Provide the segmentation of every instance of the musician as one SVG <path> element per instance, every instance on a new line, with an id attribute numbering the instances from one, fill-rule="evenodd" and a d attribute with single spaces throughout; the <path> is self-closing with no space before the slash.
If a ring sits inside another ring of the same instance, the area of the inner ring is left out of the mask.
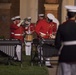
<path id="1" fill-rule="evenodd" d="M 57 75 L 76 75 L 76 6 L 68 6 L 70 5 L 64 7 L 67 9 L 67 15 L 68 19 L 63 23 L 59 25 L 58 30 L 56 35 L 55 44 L 57 49 L 59 50 L 60 49 L 59 53 L 60 52 L 58 63 L 59 62 L 57 73 Z"/>
<path id="2" fill-rule="evenodd" d="M 24 42 L 24 27 L 20 24 L 24 21 L 20 19 L 20 16 L 16 16 L 15 19 L 16 17 L 16 24 L 12 26 L 14 30 L 14 37 L 15 39 L 19 39 L 20 41 Z"/>
<path id="3" fill-rule="evenodd" d="M 28 21 L 26 24 L 28 24 L 25 28 L 25 36 L 30 36 L 28 35 L 33 36 L 35 30 L 35 26 L 32 22 L 31 24 L 31 17 L 27 17 Z M 29 56 L 31 55 L 31 46 L 32 40 L 30 41 L 26 39 L 28 38 L 25 38 L 26 42 L 25 40 L 25 54 Z"/>
<path id="4" fill-rule="evenodd" d="M 52 14 L 48 15 L 50 14 L 47 14 L 47 18 L 40 21 L 36 24 L 35 31 L 40 38 L 48 39 L 51 38 L 52 34 L 52 27 L 49 20 L 54 19 L 54 15 Z M 50 61 L 46 61 L 45 64 L 47 66 L 51 67 Z M 48 60 L 50 60 L 50 58 L 45 58 Z M 41 57 L 41 60 L 43 60 L 43 57 Z"/>
<path id="5" fill-rule="evenodd" d="M 53 19 L 52 16 L 51 15 L 53 14 L 48 13 L 47 17 L 48 15 L 48 20 L 50 24 L 52 27 L 52 34 L 51 38 L 55 38 L 55 37 L 59 23 L 59 21 L 54 17 Z M 50 15 L 51 17 L 49 17 Z M 50 18 L 50 19 L 49 20 L 49 18 Z"/>
<path id="6" fill-rule="evenodd" d="M 21 20 L 20 16 L 15 16 L 15 21 L 16 23 L 12 25 L 11 24 L 11 29 L 13 29 L 14 35 L 13 39 L 17 39 L 21 41 L 23 44 L 24 40 L 24 27 L 20 24 L 22 24 L 23 20 Z M 17 45 L 16 49 L 16 53 L 19 61 L 21 60 L 21 45 Z"/>

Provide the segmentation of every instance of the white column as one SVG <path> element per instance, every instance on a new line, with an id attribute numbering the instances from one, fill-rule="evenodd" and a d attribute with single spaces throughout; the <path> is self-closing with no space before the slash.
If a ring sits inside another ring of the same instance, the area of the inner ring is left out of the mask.
<path id="1" fill-rule="evenodd" d="M 37 20 L 38 10 L 38 0 L 32 0 L 30 4 L 30 15 L 32 18 L 32 22 L 34 22 L 34 24 Z"/>
<path id="2" fill-rule="evenodd" d="M 26 17 L 27 13 L 27 0 L 20 0 L 20 15 L 22 19 Z"/>
<path id="3" fill-rule="evenodd" d="M 22 19 L 27 17 L 30 16 L 32 17 L 32 22 L 36 23 L 35 22 L 37 21 L 38 9 L 38 0 L 20 0 L 20 15 Z"/>

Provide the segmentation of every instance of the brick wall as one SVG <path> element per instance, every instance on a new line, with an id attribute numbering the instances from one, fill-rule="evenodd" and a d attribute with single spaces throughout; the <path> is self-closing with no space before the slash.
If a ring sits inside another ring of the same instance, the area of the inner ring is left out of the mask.
<path id="1" fill-rule="evenodd" d="M 20 2 L 19 0 L 5 0 L 7 1 L 3 0 L 0 0 L 0 4 L 1 2 L 0 7 L 3 2 L 3 6 L 2 4 L 3 8 L 0 8 L 0 37 L 9 38 L 10 38 L 10 27 L 11 21 L 11 17 L 18 15 L 19 15 L 20 6 L 19 8 L 20 4 L 19 6 Z M 6 3 L 8 5 L 10 2 L 11 6 L 9 7 L 6 6 L 5 8 Z"/>
<path id="2" fill-rule="evenodd" d="M 45 10 L 44 5 L 45 1 L 43 0 L 38 0 L 38 14 L 43 14 L 41 13 L 45 14 Z"/>
<path id="3" fill-rule="evenodd" d="M 11 16 L 16 16 L 20 14 L 20 0 L 11 0 L 12 5 L 11 8 Z"/>

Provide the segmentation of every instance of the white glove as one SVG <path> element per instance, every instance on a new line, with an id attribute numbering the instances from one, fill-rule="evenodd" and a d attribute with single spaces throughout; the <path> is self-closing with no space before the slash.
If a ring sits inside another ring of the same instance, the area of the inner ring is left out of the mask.
<path id="1" fill-rule="evenodd" d="M 54 39 L 55 39 L 55 35 L 51 35 L 51 38 Z"/>
<path id="2" fill-rule="evenodd" d="M 20 27 L 20 26 L 24 21 L 25 20 L 21 20 L 20 23 L 17 24 L 18 27 Z"/>
<path id="3" fill-rule="evenodd" d="M 42 37 L 46 36 L 46 34 L 41 32 L 40 33 L 41 38 Z"/>

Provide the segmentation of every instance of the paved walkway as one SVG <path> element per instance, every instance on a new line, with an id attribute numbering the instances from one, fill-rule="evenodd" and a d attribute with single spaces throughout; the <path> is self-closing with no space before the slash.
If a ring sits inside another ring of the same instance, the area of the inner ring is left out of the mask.
<path id="1" fill-rule="evenodd" d="M 55 65 L 53 65 L 53 68 L 48 68 L 49 75 L 56 75 L 57 66 Z"/>
<path id="2" fill-rule="evenodd" d="M 57 66 L 58 62 L 57 59 L 58 61 L 58 57 L 54 57 L 50 60 L 54 60 L 50 62 L 53 64 L 53 68 L 48 68 L 49 75 L 56 75 Z M 55 62 L 55 60 L 56 60 L 56 61 Z"/>

